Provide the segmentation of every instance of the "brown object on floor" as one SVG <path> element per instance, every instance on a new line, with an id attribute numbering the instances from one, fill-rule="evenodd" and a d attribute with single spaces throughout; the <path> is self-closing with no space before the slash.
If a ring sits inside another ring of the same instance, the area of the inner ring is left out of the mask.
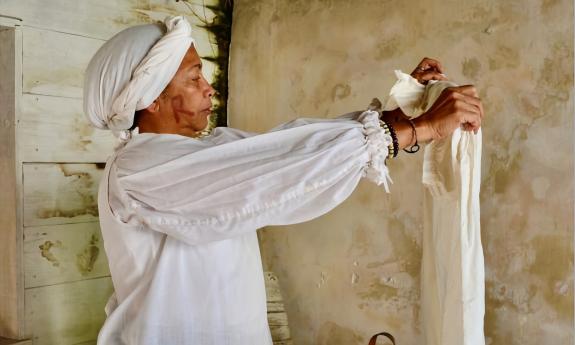
<path id="1" fill-rule="evenodd" d="M 394 345 L 396 344 L 395 341 L 394 337 L 389 333 L 385 332 L 380 332 L 382 333 L 375 334 L 370 340 L 368 345 L 376 345 L 377 339 L 379 335 L 386 337 L 391 340 L 392 344 Z"/>

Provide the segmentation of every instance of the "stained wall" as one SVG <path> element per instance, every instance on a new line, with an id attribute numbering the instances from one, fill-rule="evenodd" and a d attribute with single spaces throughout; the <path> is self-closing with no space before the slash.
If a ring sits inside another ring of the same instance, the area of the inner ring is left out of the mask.
<path id="1" fill-rule="evenodd" d="M 378 0 L 351 1 L 337 0 L 236 0 L 232 35 L 229 114 L 231 126 L 260 132 L 298 116 L 328 117 L 364 108 L 374 96 L 385 98 L 394 80 L 393 69 L 411 70 L 425 55 L 441 60 L 450 79 L 476 85 L 485 106 L 484 141 L 481 196 L 483 245 L 486 261 L 486 335 L 488 345 L 573 344 L 573 2 L 566 0 L 497 1 L 493 0 L 410 0 L 400 1 Z M 346 202 L 324 217 L 295 226 L 259 230 L 265 266 L 277 274 L 281 283 L 294 344 L 366 344 L 369 335 L 385 329 L 394 333 L 404 345 L 420 344 L 419 301 L 422 213 L 421 155 L 403 155 L 389 164 L 394 182 L 390 194 L 364 180 Z"/>

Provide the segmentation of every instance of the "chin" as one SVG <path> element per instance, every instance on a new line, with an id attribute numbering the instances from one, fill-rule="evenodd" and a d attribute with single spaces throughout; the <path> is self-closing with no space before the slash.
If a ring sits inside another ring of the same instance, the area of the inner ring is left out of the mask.
<path id="1" fill-rule="evenodd" d="M 203 131 L 209 128 L 209 124 L 210 124 L 209 120 L 209 116 L 205 118 L 204 121 L 198 123 L 194 126 L 193 127 L 194 131 L 199 132 Z"/>

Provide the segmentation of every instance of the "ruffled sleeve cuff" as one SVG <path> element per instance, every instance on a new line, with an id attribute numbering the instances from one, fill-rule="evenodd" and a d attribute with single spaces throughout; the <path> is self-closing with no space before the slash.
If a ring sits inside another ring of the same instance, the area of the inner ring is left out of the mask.
<path id="1" fill-rule="evenodd" d="M 363 124 L 365 137 L 367 142 L 367 149 L 370 158 L 367 166 L 364 172 L 364 177 L 378 185 L 384 185 L 385 190 L 389 193 L 389 183 L 392 183 L 386 161 L 389 153 L 388 149 L 392 142 L 391 136 L 385 133 L 384 129 L 380 126 L 379 113 L 374 110 L 367 110 L 359 115 L 357 120 Z"/>

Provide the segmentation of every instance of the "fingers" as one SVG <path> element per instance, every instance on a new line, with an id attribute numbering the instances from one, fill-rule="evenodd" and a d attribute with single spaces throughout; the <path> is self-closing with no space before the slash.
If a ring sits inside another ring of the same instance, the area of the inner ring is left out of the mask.
<path id="1" fill-rule="evenodd" d="M 481 103 L 481 99 L 480 99 L 474 86 L 470 85 L 465 85 L 460 94 L 463 96 L 463 100 L 466 102 L 475 106 L 479 109 L 479 113 L 482 118 L 483 116 L 483 104 Z"/>
<path id="2" fill-rule="evenodd" d="M 428 71 L 426 72 L 422 72 L 420 73 L 416 72 L 414 76 L 421 84 L 426 84 L 428 81 L 433 80 L 447 80 L 446 76 L 438 72 L 434 71 Z"/>
<path id="3" fill-rule="evenodd" d="M 434 130 L 434 134 L 433 139 L 439 139 L 451 133 L 455 128 L 459 127 L 465 131 L 469 131 L 478 132 L 482 123 L 482 119 L 484 115 L 483 106 L 476 89 L 473 85 L 465 85 L 457 87 L 449 87 L 443 90 L 440 96 L 426 112 L 423 116 L 428 120 Z"/>
<path id="4" fill-rule="evenodd" d="M 418 65 L 418 69 L 425 71 L 432 69 L 440 73 L 443 73 L 443 68 L 440 62 L 436 60 L 431 58 L 425 57 Z"/>
<path id="5" fill-rule="evenodd" d="M 443 68 L 437 60 L 426 57 L 421 61 L 415 69 L 411 72 L 411 76 L 417 79 L 420 83 L 425 84 L 430 80 L 447 80 L 443 74 Z M 437 75 L 435 78 L 428 76 L 422 78 L 423 74 L 429 73 L 431 72 Z"/>
<path id="6" fill-rule="evenodd" d="M 481 100 L 478 95 L 476 88 L 472 85 L 466 85 L 462 86 L 449 88 L 453 93 L 452 96 L 456 99 L 461 99 L 468 103 L 473 105 L 477 107 L 480 113 L 480 115 L 483 119 L 484 113 L 483 106 Z"/>
<path id="7" fill-rule="evenodd" d="M 462 102 L 462 106 L 460 104 L 458 112 L 460 125 L 463 130 L 477 132 L 481 126 L 482 120 L 480 114 L 477 109 L 477 108 L 469 104 Z"/>
<path id="8" fill-rule="evenodd" d="M 461 126 L 462 130 L 467 131 L 472 131 L 476 132 L 476 131 L 472 125 L 468 123 L 463 123 Z"/>
<path id="9" fill-rule="evenodd" d="M 461 128 L 466 131 L 473 131 L 477 133 L 481 126 L 481 122 L 479 118 L 477 116 L 469 115 L 466 119 L 465 117 L 463 121 L 461 124 Z"/>
<path id="10" fill-rule="evenodd" d="M 455 98 L 463 101 L 467 103 L 476 107 L 480 113 L 481 117 L 483 115 L 482 112 L 482 104 L 480 99 L 476 97 L 463 94 L 458 93 L 460 94 L 456 94 Z"/>
<path id="11" fill-rule="evenodd" d="M 478 97 L 478 94 L 476 89 L 475 86 L 471 85 L 463 85 L 461 86 L 453 87 L 450 89 L 454 89 L 459 92 L 470 96 L 477 97 Z"/>
<path id="12" fill-rule="evenodd" d="M 477 132 L 481 126 L 483 115 L 483 107 L 479 98 L 474 96 L 476 93 L 474 86 L 464 86 L 462 87 L 454 87 L 448 88 L 443 91 L 438 103 L 439 106 L 444 106 L 448 105 L 451 113 L 455 114 L 461 128 L 466 131 L 472 131 Z"/>
<path id="13" fill-rule="evenodd" d="M 462 130 L 467 131 L 473 131 L 475 135 L 476 134 L 477 134 L 479 130 L 479 128 L 474 128 L 471 124 L 465 123 L 461 125 Z"/>

